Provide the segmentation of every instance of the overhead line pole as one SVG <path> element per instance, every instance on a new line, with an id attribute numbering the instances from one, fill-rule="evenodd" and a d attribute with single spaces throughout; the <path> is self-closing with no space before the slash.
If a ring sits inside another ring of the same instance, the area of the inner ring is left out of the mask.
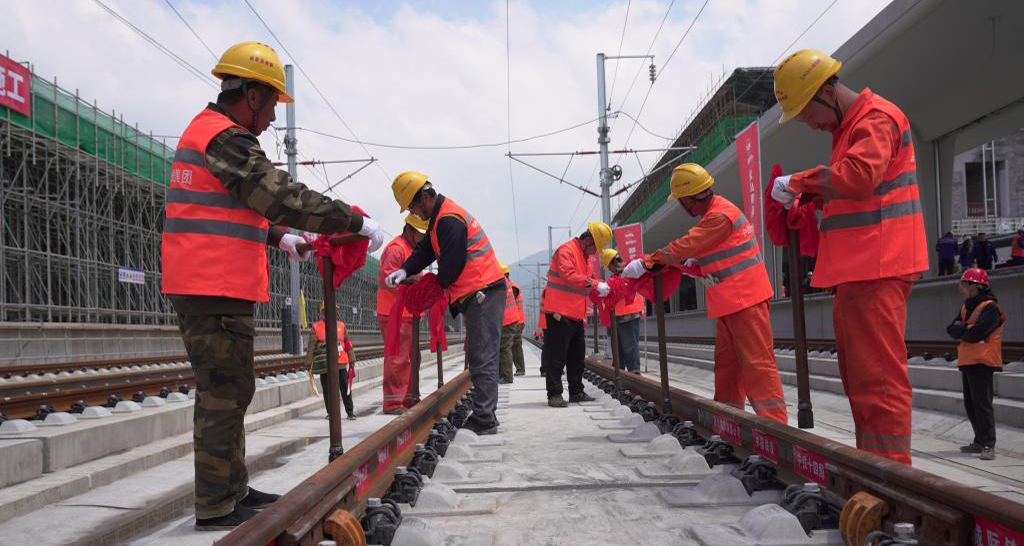
<path id="1" fill-rule="evenodd" d="M 287 330 L 285 335 L 288 342 L 284 350 L 291 349 L 291 353 L 295 355 L 302 354 L 299 311 L 300 293 L 300 263 L 289 260 L 290 297 L 285 301 L 285 308 L 291 319 L 289 323 L 281 325 Z M 286 124 L 285 149 L 287 158 L 288 172 L 292 180 L 297 180 L 297 143 L 295 135 L 295 102 L 288 102 L 286 106 Z M 295 96 L 293 65 L 285 65 L 286 90 L 289 96 Z M 299 235 L 299 231 L 291 228 L 291 233 Z M 329 324 L 328 329 L 333 328 Z"/>

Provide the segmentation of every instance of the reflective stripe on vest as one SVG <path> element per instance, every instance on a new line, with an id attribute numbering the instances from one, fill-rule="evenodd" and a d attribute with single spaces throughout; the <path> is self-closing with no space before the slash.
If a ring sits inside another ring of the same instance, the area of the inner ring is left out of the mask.
<path id="1" fill-rule="evenodd" d="M 733 227 L 732 233 L 720 244 L 696 256 L 703 273 L 716 279 L 717 284 L 706 289 L 707 311 L 710 319 L 731 314 L 765 301 L 774 294 L 764 266 L 753 228 L 746 217 L 737 207 L 722 196 L 714 196 L 706 214 L 721 214 L 727 217 Z"/>
<path id="2" fill-rule="evenodd" d="M 230 127 L 239 127 L 226 116 L 211 109 L 205 109 L 193 119 L 181 137 L 172 166 L 170 185 L 167 195 L 161 244 L 162 266 L 162 292 L 168 294 L 230 297 L 249 301 L 269 301 L 269 278 L 267 253 L 268 221 L 229 193 L 222 183 L 208 170 L 205 151 L 214 137 Z"/>
<path id="3" fill-rule="evenodd" d="M 588 289 L 571 286 L 564 280 L 560 271 L 553 269 L 553 265 L 548 270 L 546 288 L 542 298 L 542 311 L 547 313 L 558 314 L 574 320 L 582 320 L 586 317 Z M 552 264 L 558 263 L 558 256 L 567 254 L 571 258 L 572 268 L 579 273 L 589 277 L 590 266 L 578 241 L 574 238 L 560 245 L 551 259 Z"/>
<path id="4" fill-rule="evenodd" d="M 861 199 L 839 199 L 833 190 L 824 192 L 826 200 L 819 228 L 821 235 L 812 286 L 826 288 L 847 282 L 871 280 L 912 274 L 927 270 L 929 248 L 925 236 L 923 209 L 917 182 L 915 152 L 909 121 L 899 108 L 865 88 L 848 113 L 839 130 L 833 134 L 833 148 L 829 161 L 831 166 L 846 160 L 851 146 L 850 140 L 859 122 L 867 115 L 882 113 L 890 118 L 900 142 L 882 176 L 882 180 L 868 197 Z"/>
<path id="5" fill-rule="evenodd" d="M 513 283 L 508 279 L 506 279 L 506 294 L 503 321 L 503 326 L 514 324 L 518 322 L 518 308 L 516 302 L 515 294 L 513 288 Z"/>
<path id="6" fill-rule="evenodd" d="M 313 323 L 313 331 L 317 339 L 321 345 L 313 349 L 314 355 L 311 369 L 312 373 L 324 373 L 327 371 L 326 364 L 326 335 L 325 322 L 322 320 Z M 338 364 L 341 367 L 346 367 L 349 363 L 348 355 L 344 349 L 345 329 L 344 322 L 338 321 L 337 326 L 337 342 Z"/>
<path id="7" fill-rule="evenodd" d="M 481 289 L 503 278 L 504 274 L 481 225 L 475 218 L 451 199 L 445 197 L 436 218 L 432 220 L 429 233 L 430 242 L 436 257 L 441 255 L 437 234 L 437 225 L 444 216 L 453 216 L 467 225 L 467 255 L 465 265 L 458 278 L 446 290 L 450 302 L 456 301 L 466 295 Z"/>
<path id="8" fill-rule="evenodd" d="M 958 346 L 958 366 L 974 364 L 983 364 L 987 366 L 1001 368 L 1003 364 L 1001 348 L 1005 321 L 1005 316 L 1000 311 L 1000 325 L 981 342 L 971 343 L 961 341 Z M 977 305 L 969 317 L 966 317 L 966 306 L 962 304 L 960 314 L 961 320 L 969 327 L 973 326 L 977 321 L 984 307 L 993 304 L 993 300 L 986 300 Z"/>
<path id="9" fill-rule="evenodd" d="M 390 316 L 391 310 L 394 305 L 396 297 L 396 289 L 389 289 L 384 282 L 385 278 L 392 272 L 379 268 L 378 275 L 378 286 L 376 294 L 377 306 L 377 314 L 383 316 Z M 408 242 L 400 235 L 388 243 L 381 254 L 381 258 L 388 254 L 394 246 L 399 248 L 402 264 L 411 256 L 413 249 Z M 402 314 L 403 318 L 407 317 L 411 319 L 412 315 L 408 309 L 403 309 Z"/>

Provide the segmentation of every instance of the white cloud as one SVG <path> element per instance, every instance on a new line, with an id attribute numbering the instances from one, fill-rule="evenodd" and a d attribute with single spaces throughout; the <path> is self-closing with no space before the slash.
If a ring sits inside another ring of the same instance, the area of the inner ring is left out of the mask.
<path id="1" fill-rule="evenodd" d="M 357 134 L 366 141 L 422 145 L 462 144 L 503 141 L 506 135 L 506 69 L 505 2 L 494 2 L 482 17 L 441 15 L 409 2 L 384 18 L 325 0 L 293 1 L 250 0 Z M 157 134 L 178 134 L 215 92 L 87 0 L 22 0 L 5 3 L 0 33 L 13 58 L 32 61 L 42 78 L 57 78 L 62 87 L 81 89 L 81 95 Z M 666 68 L 663 64 L 703 2 L 678 0 L 653 49 L 660 74 L 640 121 L 654 133 L 673 136 L 721 74 L 740 66 L 767 66 L 829 4 L 823 0 L 713 0 Z M 596 117 L 595 53 L 616 54 L 627 3 L 606 4 L 554 18 L 550 7 L 519 1 L 510 4 L 512 138 L 548 132 Z M 341 193 L 398 232 L 401 220 L 390 192 L 390 178 L 402 170 L 426 171 L 442 191 L 464 205 L 484 224 L 503 261 L 517 260 L 508 165 L 504 147 L 456 151 L 419 151 L 370 148 L 387 174 L 372 166 L 341 186 Z M 590 210 L 599 216 L 593 197 L 585 196 L 573 217 L 581 193 L 522 166 L 514 165 L 521 255 L 546 247 L 546 225 L 581 224 Z M 241 0 L 171 0 L 217 55 L 235 41 L 257 39 L 278 46 Z M 204 72 L 214 60 L 161 0 L 103 0 L 141 28 Z M 887 4 L 883 0 L 842 0 L 795 45 L 833 51 Z M 667 2 L 640 0 L 632 2 L 622 53 L 644 54 L 668 6 Z M 346 131 L 300 74 L 297 83 L 297 124 L 349 137 Z M 514 152 L 596 150 L 595 124 L 552 137 L 513 146 Z M 366 157 L 366 152 L 357 145 L 299 132 L 300 153 L 320 160 Z M 621 103 L 639 62 L 626 60 L 619 66 L 612 104 L 636 116 L 649 85 L 646 65 L 626 103 Z M 565 178 L 597 188 L 592 176 L 597 158 L 589 156 L 573 160 Z M 622 117 L 611 131 L 612 149 L 622 147 L 632 123 Z M 637 129 L 628 143 L 630 147 L 660 147 L 666 143 Z M 532 162 L 559 175 L 566 166 L 567 158 L 540 158 Z M 642 175 L 635 159 L 623 159 L 624 182 Z M 324 183 L 300 168 L 300 179 L 315 189 Z M 339 180 L 351 167 L 328 166 L 328 177 Z M 272 136 L 260 138 L 272 158 L 277 154 Z M 608 62 L 609 89 L 616 66 Z M 284 106 L 278 108 L 278 124 L 284 125 Z"/>

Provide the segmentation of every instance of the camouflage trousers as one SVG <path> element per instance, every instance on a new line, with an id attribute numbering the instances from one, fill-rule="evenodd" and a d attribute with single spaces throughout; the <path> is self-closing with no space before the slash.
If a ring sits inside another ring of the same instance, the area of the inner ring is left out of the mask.
<path id="1" fill-rule="evenodd" d="M 197 390 L 194 411 L 195 509 L 196 517 L 203 519 L 223 516 L 233 511 L 235 504 L 248 494 L 248 475 L 245 463 L 244 415 L 255 393 L 254 360 L 254 321 L 251 315 L 179 315 L 179 327 L 195 377 Z"/>
<path id="2" fill-rule="evenodd" d="M 500 345 L 499 374 L 500 379 L 505 382 L 513 382 L 513 372 L 520 372 L 525 373 L 525 368 L 524 357 L 522 349 L 522 331 L 525 324 L 519 323 L 502 326 Z"/>

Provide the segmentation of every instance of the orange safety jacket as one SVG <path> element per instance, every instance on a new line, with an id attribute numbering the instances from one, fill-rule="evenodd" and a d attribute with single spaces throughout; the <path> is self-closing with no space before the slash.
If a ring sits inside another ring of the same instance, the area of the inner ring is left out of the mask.
<path id="1" fill-rule="evenodd" d="M 753 227 L 740 209 L 720 195 L 715 195 L 710 206 L 705 214 L 717 213 L 725 215 L 732 224 L 732 234 L 721 243 L 696 255 L 703 275 L 714 277 L 718 283 L 705 289 L 708 318 L 716 318 L 737 312 L 769 299 L 774 293 L 765 268 Z"/>
<path id="2" fill-rule="evenodd" d="M 525 321 L 521 311 L 516 293 L 520 289 L 511 279 L 506 279 L 506 296 L 503 323 L 504 326 L 521 323 Z"/>
<path id="3" fill-rule="evenodd" d="M 205 109 L 191 121 L 179 141 L 172 165 L 161 244 L 162 264 L 162 292 L 166 294 L 226 297 L 258 302 L 269 302 L 269 275 L 267 251 L 268 220 L 231 195 L 206 166 L 206 148 L 214 137 L 230 127 L 241 127 L 226 116 L 210 109 Z"/>
<path id="4" fill-rule="evenodd" d="M 487 236 L 479 222 L 463 208 L 449 198 L 445 198 L 429 232 L 429 240 L 436 256 L 441 256 L 441 251 L 437 236 L 437 228 L 441 218 L 448 216 L 460 219 L 467 227 L 467 252 L 465 266 L 457 279 L 447 288 L 446 292 L 450 303 L 457 301 L 464 296 L 494 283 L 505 277 Z"/>
<path id="5" fill-rule="evenodd" d="M 961 341 L 958 346 L 958 366 L 978 364 L 999 368 L 1003 366 L 1001 347 L 1005 321 L 1005 315 L 1000 311 L 1001 318 L 1000 325 L 982 341 L 977 343 L 972 343 Z M 961 320 L 965 322 L 968 328 L 974 325 L 978 319 L 983 308 L 989 304 L 993 304 L 993 300 L 986 300 L 977 305 L 969 317 L 966 316 L 966 306 L 962 305 L 960 313 Z"/>
<path id="6" fill-rule="evenodd" d="M 1015 236 L 1012 241 L 1011 250 L 1011 257 L 1020 257 L 1024 258 L 1024 236 Z"/>
<path id="7" fill-rule="evenodd" d="M 545 291 L 542 297 L 542 312 L 557 314 L 575 320 L 582 320 L 586 318 L 588 309 L 587 298 L 589 290 L 589 277 L 590 265 L 577 238 L 573 238 L 559 246 L 551 260 L 551 265 L 547 273 L 547 282 Z M 568 255 L 571 263 L 571 271 L 560 271 L 558 267 L 559 257 Z M 570 275 L 577 278 L 583 276 L 588 280 L 584 283 L 569 280 Z"/>
<path id="8" fill-rule="evenodd" d="M 396 289 L 388 288 L 385 282 L 386 277 L 393 271 L 387 271 L 380 269 L 378 274 L 377 303 L 377 314 L 383 316 L 390 316 L 391 310 L 394 305 L 396 297 Z M 390 252 L 393 247 L 398 247 L 401 258 L 398 263 L 404 263 L 412 254 L 413 248 L 402 235 L 396 237 L 386 245 L 381 255 L 382 257 Z M 402 318 L 411 318 L 413 314 L 407 309 L 403 308 L 402 313 Z"/>
<path id="9" fill-rule="evenodd" d="M 516 301 L 517 315 L 517 322 L 525 325 L 526 318 L 522 294 L 522 290 L 518 286 L 513 283 L 513 285 L 517 290 L 515 297 Z"/>
<path id="10" fill-rule="evenodd" d="M 337 321 L 337 341 L 338 365 L 344 367 L 348 365 L 349 361 L 348 355 L 345 349 L 345 325 L 342 321 Z M 326 337 L 325 322 L 323 320 L 313 323 L 313 329 L 314 333 L 318 341 L 322 343 L 326 343 Z"/>
<path id="11" fill-rule="evenodd" d="M 824 167 L 821 176 L 825 177 L 824 206 L 821 220 L 819 249 L 811 285 L 815 287 L 829 288 L 847 282 L 874 280 L 913 274 L 928 270 L 928 247 L 916 174 L 915 150 L 909 121 L 898 107 L 866 88 L 846 116 L 840 128 L 834 133 L 830 165 L 834 165 L 846 159 L 851 145 L 851 137 L 858 122 L 870 113 L 880 112 L 891 118 L 894 128 L 899 134 L 899 149 L 886 166 L 881 182 L 868 197 L 856 199 L 843 199 L 829 191 L 830 167 Z M 793 175 L 797 180 L 811 170 Z"/>
<path id="12" fill-rule="evenodd" d="M 620 299 L 615 303 L 614 311 L 617 318 L 622 318 L 644 313 L 645 307 L 645 301 L 643 297 L 636 293 L 630 302 Z"/>

